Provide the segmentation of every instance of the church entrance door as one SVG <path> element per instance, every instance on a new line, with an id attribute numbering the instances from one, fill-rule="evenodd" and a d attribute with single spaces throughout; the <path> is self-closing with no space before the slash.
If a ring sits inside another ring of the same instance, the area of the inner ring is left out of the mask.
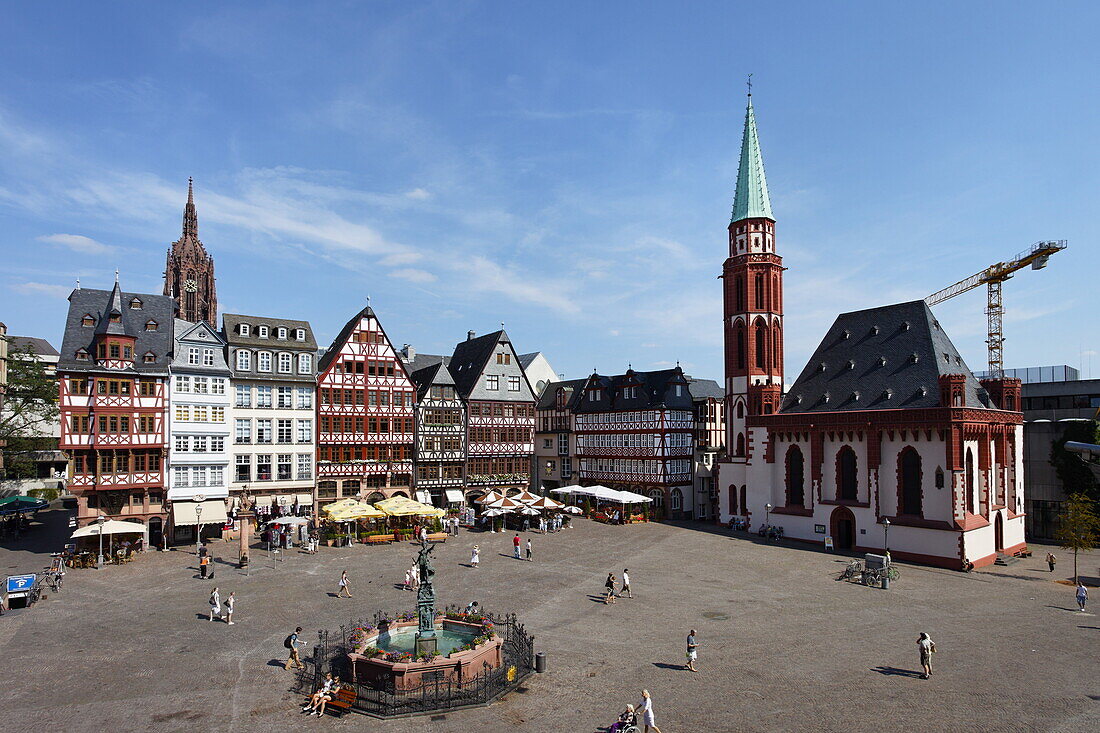
<path id="1" fill-rule="evenodd" d="M 998 512 L 994 523 L 995 539 L 995 550 L 1002 553 L 1004 549 L 1004 535 L 1002 514 Z"/>
<path id="2" fill-rule="evenodd" d="M 854 515 L 845 507 L 836 507 L 831 516 L 831 532 L 834 539 L 835 549 L 840 550 L 852 550 L 855 545 L 856 527 Z"/>

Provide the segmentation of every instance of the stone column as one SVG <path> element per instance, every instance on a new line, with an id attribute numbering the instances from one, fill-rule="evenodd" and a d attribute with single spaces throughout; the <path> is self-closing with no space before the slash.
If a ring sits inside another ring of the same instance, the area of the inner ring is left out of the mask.
<path id="1" fill-rule="evenodd" d="M 239 529 L 239 567 L 246 567 L 249 563 L 249 545 L 251 525 L 251 520 L 254 515 L 251 511 L 241 511 L 237 513 L 237 518 Z"/>

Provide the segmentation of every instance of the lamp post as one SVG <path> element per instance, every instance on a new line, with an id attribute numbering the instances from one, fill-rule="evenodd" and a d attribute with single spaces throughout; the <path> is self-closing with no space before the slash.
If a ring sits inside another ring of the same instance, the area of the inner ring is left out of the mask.
<path id="1" fill-rule="evenodd" d="M 884 516 L 881 520 L 880 524 L 884 527 L 884 549 L 887 556 L 889 555 L 888 533 L 890 522 L 888 518 Z"/>
<path id="2" fill-rule="evenodd" d="M 196 525 L 197 529 L 196 534 L 196 556 L 200 555 L 201 549 L 201 535 L 202 525 L 201 521 L 202 505 L 200 501 L 196 507 Z"/>
<path id="3" fill-rule="evenodd" d="M 103 565 L 104 559 L 102 551 L 102 546 L 103 528 L 107 518 L 104 515 L 100 514 L 97 519 L 99 530 L 99 546 L 97 562 L 97 569 L 101 569 Z"/>
<path id="4" fill-rule="evenodd" d="M 766 514 L 765 527 L 764 529 L 765 539 L 768 539 L 768 529 L 770 526 L 770 512 L 774 507 L 768 502 L 765 506 Z"/>

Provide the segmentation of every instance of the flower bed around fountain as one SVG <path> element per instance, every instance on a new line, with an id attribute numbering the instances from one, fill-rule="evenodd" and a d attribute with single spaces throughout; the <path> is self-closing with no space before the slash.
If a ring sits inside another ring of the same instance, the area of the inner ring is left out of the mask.
<path id="1" fill-rule="evenodd" d="M 486 671 L 502 666 L 501 640 L 494 632 L 492 622 L 478 614 L 448 613 L 437 614 L 434 626 L 440 634 L 441 652 L 417 657 L 407 649 L 415 649 L 415 637 L 418 624 L 415 614 L 410 614 L 380 621 L 377 627 L 366 626 L 355 629 L 352 639 L 354 650 L 348 654 L 349 666 L 356 682 L 399 691 L 415 688 L 427 682 L 447 682 L 461 685 Z"/>

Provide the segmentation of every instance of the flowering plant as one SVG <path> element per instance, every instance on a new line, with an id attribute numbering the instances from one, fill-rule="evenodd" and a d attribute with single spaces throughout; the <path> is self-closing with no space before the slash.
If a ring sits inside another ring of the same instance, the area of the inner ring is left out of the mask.
<path id="1" fill-rule="evenodd" d="M 412 660 L 413 656 L 410 652 L 390 652 L 385 655 L 385 660 L 391 662 L 406 662 Z"/>

